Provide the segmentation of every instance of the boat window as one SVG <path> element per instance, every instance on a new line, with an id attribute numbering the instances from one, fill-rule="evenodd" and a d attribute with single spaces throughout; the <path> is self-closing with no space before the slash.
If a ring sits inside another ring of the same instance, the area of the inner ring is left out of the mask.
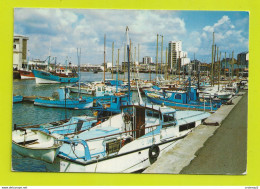
<path id="1" fill-rule="evenodd" d="M 112 102 L 115 103 L 117 103 L 117 98 L 114 98 Z"/>
<path id="2" fill-rule="evenodd" d="M 168 113 L 170 114 L 165 114 L 163 115 L 164 121 L 165 122 L 170 122 L 175 121 L 174 113 Z"/>
<path id="3" fill-rule="evenodd" d="M 106 152 L 108 155 L 111 154 L 118 152 L 120 150 L 121 144 L 120 140 L 115 140 L 117 141 L 113 141 L 106 143 Z"/>
<path id="4" fill-rule="evenodd" d="M 187 130 L 195 127 L 195 122 L 191 122 L 193 123 L 190 123 L 182 125 L 179 126 L 179 132 Z"/>
<path id="5" fill-rule="evenodd" d="M 181 101 L 181 94 L 176 94 L 175 97 L 175 99 L 180 99 Z"/>
<path id="6" fill-rule="evenodd" d="M 146 110 L 147 116 L 156 118 L 160 118 L 160 116 L 159 112 L 156 111 Z"/>

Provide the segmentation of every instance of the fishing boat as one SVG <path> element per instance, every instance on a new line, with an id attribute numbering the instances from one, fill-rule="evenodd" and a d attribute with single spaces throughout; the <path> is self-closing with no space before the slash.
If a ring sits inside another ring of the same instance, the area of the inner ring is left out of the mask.
<path id="1" fill-rule="evenodd" d="M 189 84 L 186 88 L 186 90 L 170 91 L 166 91 L 162 93 L 156 92 L 145 91 L 145 94 L 148 100 L 154 103 L 159 104 L 164 104 L 164 105 L 173 107 L 177 109 L 190 109 L 197 110 L 212 111 L 216 111 L 221 105 L 221 100 L 219 99 L 211 99 L 211 97 L 208 101 L 206 98 L 199 98 L 196 87 L 191 87 L 190 78 L 189 79 L 188 78 Z"/>
<path id="2" fill-rule="evenodd" d="M 38 130 L 34 130 L 26 129 L 22 130 L 18 129 L 20 130 L 14 130 L 12 133 L 12 146 L 15 151 L 19 154 L 23 156 L 32 158 L 44 161 L 52 164 L 59 151 L 62 145 L 62 142 L 58 141 L 59 135 L 50 135 L 44 132 Z"/>
<path id="3" fill-rule="evenodd" d="M 74 72 L 68 73 L 64 75 L 62 73 L 62 75 L 58 73 L 54 72 L 50 72 L 41 70 L 32 70 L 33 73 L 35 77 L 36 81 L 37 84 L 41 84 L 58 83 L 74 83 L 79 81 L 79 79 L 78 75 Z"/>
<path id="4" fill-rule="evenodd" d="M 94 95 L 95 93 L 95 87 L 93 85 L 84 83 L 81 82 L 80 85 L 80 90 L 79 87 L 79 83 L 74 84 L 71 86 L 67 86 L 67 87 L 70 91 L 74 93 L 78 93 L 80 92 L 82 94 Z"/>
<path id="5" fill-rule="evenodd" d="M 75 70 L 70 71 L 72 70 L 67 69 L 67 59 L 66 62 L 66 69 L 62 67 L 56 67 L 56 57 L 54 58 L 55 60 L 55 68 L 53 71 L 50 67 L 51 56 L 48 56 L 48 61 L 47 70 L 37 70 L 33 69 L 32 71 L 35 77 L 35 80 L 37 84 L 42 84 L 61 83 L 74 83 L 79 81 L 79 77 Z"/>
<path id="6" fill-rule="evenodd" d="M 123 106 L 131 103 L 128 102 L 128 93 L 127 95 L 123 93 L 114 93 L 114 95 L 110 96 L 98 97 L 94 98 L 92 110 L 98 111 L 99 118 L 100 117 L 111 116 L 111 115 L 120 113 L 121 111 L 121 106 Z"/>
<path id="7" fill-rule="evenodd" d="M 19 95 L 14 95 L 13 98 L 13 103 L 16 103 L 24 101 L 23 100 L 23 96 Z"/>
<path id="8" fill-rule="evenodd" d="M 233 95 L 234 94 L 228 91 L 223 91 L 225 90 L 218 91 L 217 89 L 211 88 L 209 88 L 204 90 L 200 92 L 199 91 L 199 96 L 200 98 L 204 98 L 209 99 L 209 98 L 213 99 L 216 98 L 226 101 L 224 100 L 228 100 L 232 98 Z"/>
<path id="9" fill-rule="evenodd" d="M 47 107 L 63 108 L 72 109 L 85 109 L 89 108 L 93 106 L 93 100 L 91 97 L 87 98 L 81 98 L 83 97 L 77 98 L 71 98 L 69 94 L 69 90 L 66 88 L 61 88 L 54 92 L 52 96 L 53 97 L 40 97 L 35 99 L 34 104 L 35 105 Z"/>

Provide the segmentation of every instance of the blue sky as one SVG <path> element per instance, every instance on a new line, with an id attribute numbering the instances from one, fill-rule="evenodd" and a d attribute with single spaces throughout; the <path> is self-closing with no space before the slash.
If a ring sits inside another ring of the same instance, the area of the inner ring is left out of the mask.
<path id="1" fill-rule="evenodd" d="M 226 11 L 176 11 L 154 10 L 104 10 L 82 9 L 49 9 L 17 8 L 14 12 L 14 34 L 24 35 L 29 37 L 28 46 L 30 59 L 34 59 L 38 58 L 43 60 L 47 58 L 51 46 L 51 55 L 57 57 L 58 62 L 63 64 L 67 56 L 73 63 L 77 63 L 76 48 L 82 48 L 81 64 L 101 64 L 103 60 L 104 36 L 106 33 L 106 60 L 112 62 L 112 42 L 115 42 L 114 63 L 117 58 L 117 49 L 120 49 L 120 62 L 123 61 L 123 55 L 125 39 L 125 27 L 129 26 L 129 36 L 133 44 L 133 50 L 136 46 L 136 61 L 137 59 L 138 43 L 140 46 L 140 56 L 139 60 L 142 61 L 142 57 L 147 56 L 151 56 L 155 61 L 156 51 L 156 34 L 163 35 L 163 59 L 165 62 L 165 51 L 169 41 L 182 40 L 183 51 L 188 51 L 188 57 L 193 59 L 195 53 L 196 58 L 204 62 L 211 62 L 212 31 L 215 31 L 215 42 L 221 52 L 223 57 L 224 52 L 227 52 L 227 56 L 234 51 L 235 57 L 237 53 L 248 51 L 249 17 L 248 12 Z M 159 61 L 161 58 L 161 37 L 159 37 Z"/>

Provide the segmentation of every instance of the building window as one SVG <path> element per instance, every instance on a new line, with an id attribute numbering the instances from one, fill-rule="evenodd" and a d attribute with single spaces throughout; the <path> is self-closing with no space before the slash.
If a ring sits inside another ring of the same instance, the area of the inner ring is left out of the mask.
<path id="1" fill-rule="evenodd" d="M 13 45 L 13 48 L 16 49 L 16 45 Z"/>

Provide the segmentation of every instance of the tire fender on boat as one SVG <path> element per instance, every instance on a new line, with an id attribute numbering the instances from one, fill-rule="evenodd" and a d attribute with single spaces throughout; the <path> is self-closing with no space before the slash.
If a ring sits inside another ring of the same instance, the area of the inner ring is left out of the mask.
<path id="1" fill-rule="evenodd" d="M 154 144 L 149 148 L 148 156 L 149 154 L 149 160 L 152 165 L 157 159 L 160 153 L 160 149 L 159 149 L 158 145 Z"/>

